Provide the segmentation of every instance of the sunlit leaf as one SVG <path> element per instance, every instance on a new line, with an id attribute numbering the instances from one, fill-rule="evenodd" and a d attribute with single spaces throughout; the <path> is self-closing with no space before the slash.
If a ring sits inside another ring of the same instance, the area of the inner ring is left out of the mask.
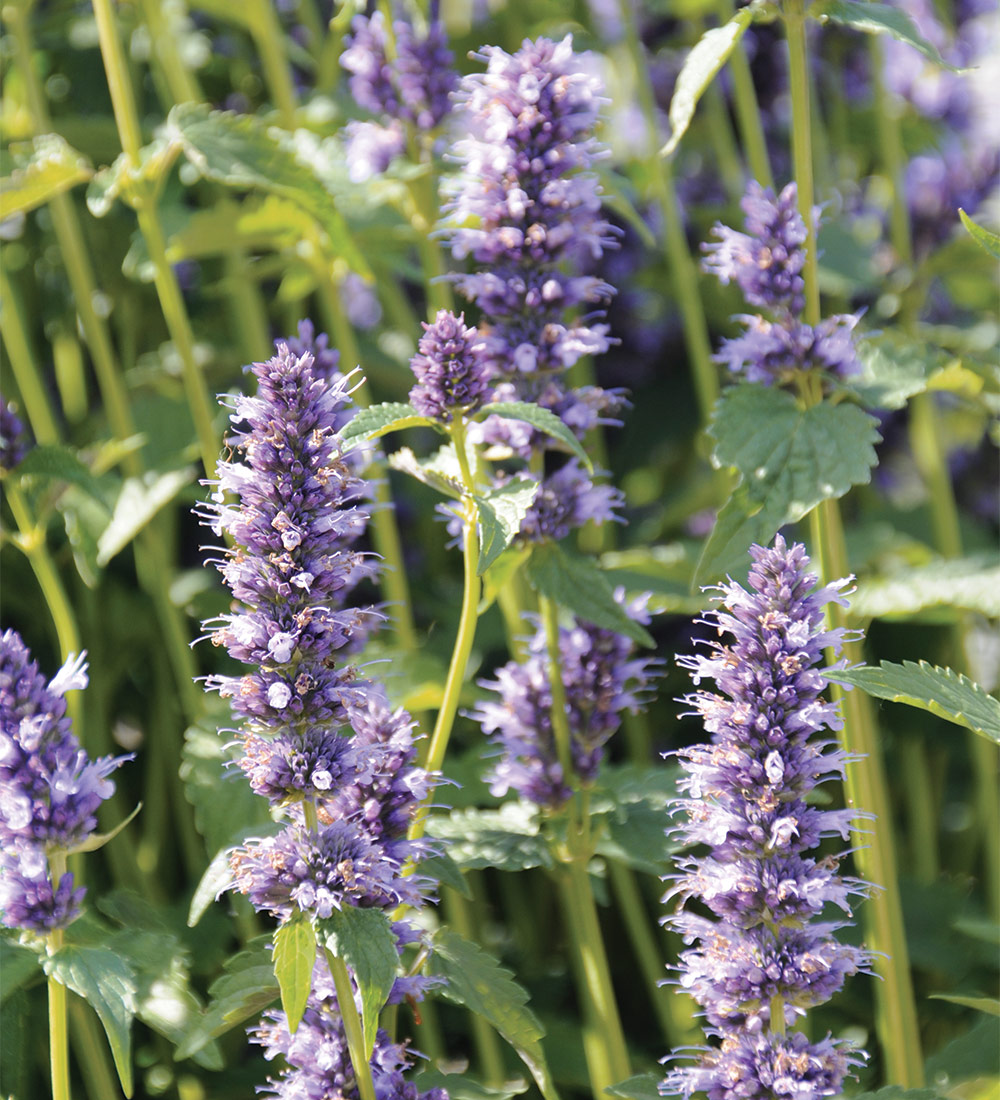
<path id="1" fill-rule="evenodd" d="M 938 66 L 953 71 L 959 71 L 944 61 L 935 47 L 922 36 L 910 16 L 903 9 L 870 0 L 824 0 L 810 8 L 810 15 L 822 21 L 828 19 L 834 22 L 868 34 L 886 34 L 913 47 Z"/>
<path id="2" fill-rule="evenodd" d="M 41 206 L 55 196 L 90 178 L 93 173 L 88 159 L 75 150 L 58 134 L 48 134 L 35 137 L 30 143 L 14 143 L 9 148 L 15 166 L 14 171 L 0 180 L 0 215 L 5 219 Z"/>
<path id="3" fill-rule="evenodd" d="M 536 496 L 539 486 L 537 482 L 522 478 L 516 478 L 503 485 L 494 488 L 475 497 L 478 510 L 481 538 L 477 574 L 482 575 L 510 545 L 518 533 L 522 522 Z"/>
<path id="4" fill-rule="evenodd" d="M 1000 236 L 993 232 L 979 225 L 969 217 L 963 209 L 959 208 L 958 212 L 963 225 L 975 241 L 988 253 L 995 258 L 1000 259 Z"/>
<path id="5" fill-rule="evenodd" d="M 290 1033 L 294 1034 L 304 1014 L 311 988 L 312 974 L 316 956 L 316 937 L 312 922 L 298 911 L 293 917 L 277 928 L 274 934 L 274 948 L 272 957 L 275 976 L 280 986 L 282 1006 L 286 1014 Z"/>
<path id="6" fill-rule="evenodd" d="M 436 421 L 418 414 L 412 405 L 406 403 L 388 402 L 360 409 L 341 430 L 340 436 L 345 445 L 350 445 L 378 438 L 390 432 L 413 427 L 440 427 Z"/>
<path id="7" fill-rule="evenodd" d="M 188 486 L 194 483 L 195 475 L 192 467 L 163 473 L 148 472 L 141 477 L 130 477 L 124 481 L 109 524 L 98 540 L 97 565 L 104 567 L 139 534 L 158 512 Z"/>
<path id="8" fill-rule="evenodd" d="M 593 464 L 574 434 L 558 416 L 549 410 L 538 405 L 527 402 L 500 402 L 483 406 L 477 413 L 477 419 L 484 419 L 488 416 L 494 416 L 521 421 L 561 442 L 565 448 L 583 461 L 589 471 L 593 471 Z"/>

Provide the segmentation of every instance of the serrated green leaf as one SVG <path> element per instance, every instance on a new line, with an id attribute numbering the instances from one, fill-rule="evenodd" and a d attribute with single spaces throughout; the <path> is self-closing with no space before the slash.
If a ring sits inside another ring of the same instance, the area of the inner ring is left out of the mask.
<path id="1" fill-rule="evenodd" d="M 963 208 L 959 208 L 959 216 L 963 225 L 974 240 L 988 253 L 995 258 L 1000 259 L 1000 236 L 985 228 L 980 226 L 967 215 Z"/>
<path id="2" fill-rule="evenodd" d="M 106 505 L 101 485 L 91 472 L 69 448 L 59 445 L 52 444 L 33 447 L 15 469 L 14 476 L 21 478 L 29 477 L 59 481 L 65 481 L 76 485 L 101 504 Z"/>
<path id="3" fill-rule="evenodd" d="M 140 163 L 136 168 L 126 153 L 120 154 L 112 163 L 95 174 L 89 183 L 86 195 L 87 206 L 93 216 L 99 218 L 105 217 L 119 197 L 130 204 L 135 201 L 134 191 L 137 185 L 144 183 L 150 184 L 159 181 L 173 162 L 178 152 L 176 144 L 162 137 L 156 137 L 152 142 L 140 149 Z"/>
<path id="4" fill-rule="evenodd" d="M 510 583 L 518 571 L 531 555 L 531 546 L 519 546 L 506 549 L 487 570 L 483 576 L 482 596 L 478 610 L 479 615 L 484 614 L 495 602 L 501 590 Z"/>
<path id="5" fill-rule="evenodd" d="M 0 215 L 5 219 L 41 206 L 57 195 L 90 178 L 94 172 L 87 158 L 75 150 L 58 133 L 36 136 L 31 142 L 11 144 L 10 151 L 15 164 L 14 172 L 0 180 Z"/>
<path id="6" fill-rule="evenodd" d="M 123 549 L 129 544 L 160 510 L 189 485 L 193 484 L 195 477 L 192 467 L 159 474 L 151 471 L 140 477 L 128 477 L 123 483 L 108 526 L 98 540 L 97 564 L 103 568 Z"/>
<path id="7" fill-rule="evenodd" d="M 828 677 L 838 682 L 850 684 L 860 688 L 872 696 L 917 707 L 947 720 L 966 727 L 1000 745 L 1000 702 L 967 677 L 951 669 L 931 665 L 925 661 L 904 661 L 901 665 L 882 660 L 879 667 L 866 667 L 828 672 Z"/>
<path id="8" fill-rule="evenodd" d="M 317 933 L 319 940 L 335 955 L 349 965 L 357 983 L 362 1003 L 362 1022 L 367 1056 L 371 1056 L 378 1024 L 378 1017 L 392 988 L 399 966 L 397 942 L 388 916 L 383 910 L 346 906 L 318 922 Z"/>
<path id="9" fill-rule="evenodd" d="M 669 109 L 671 137 L 661 150 L 661 156 L 671 156 L 689 126 L 699 100 L 728 59 L 753 20 L 753 10 L 748 7 L 742 9 L 724 24 L 706 31 L 687 56 L 676 82 Z"/>
<path id="10" fill-rule="evenodd" d="M 606 765 L 602 770 L 598 785 L 591 793 L 591 815 L 597 837 L 597 854 L 650 874 L 662 875 L 678 845 L 677 841 L 667 836 L 666 823 L 670 806 L 677 798 L 677 769 L 662 766 L 646 767 L 635 765 Z"/>
<path id="11" fill-rule="evenodd" d="M 133 970 L 119 954 L 102 947 L 64 945 L 55 954 L 44 957 L 42 964 L 47 975 L 85 999 L 97 1013 L 105 1030 L 121 1084 L 126 1097 L 132 1096 L 131 1025 L 135 1012 L 136 983 Z"/>
<path id="12" fill-rule="evenodd" d="M 894 410 L 904 408 L 910 396 L 926 391 L 931 376 L 945 365 L 947 358 L 944 352 L 925 343 L 917 343 L 901 339 L 895 334 L 881 334 L 877 336 L 867 336 L 857 342 L 857 350 L 862 366 L 862 373 L 851 378 L 843 387 L 856 395 L 865 407 Z"/>
<path id="13" fill-rule="evenodd" d="M 745 384 L 730 387 L 718 401 L 709 430 L 717 442 L 713 458 L 718 465 L 735 467 L 742 476 L 739 484 L 720 513 L 697 568 L 695 586 L 701 586 L 746 564 L 749 542 L 768 543 L 780 526 L 800 520 L 822 500 L 839 498 L 855 484 L 867 483 L 876 460 L 874 444 L 880 440 L 875 419 L 854 405 L 822 403 L 802 411 L 791 393 L 773 387 Z"/>
<path id="14" fill-rule="evenodd" d="M 624 1100 L 660 1100 L 659 1079 L 651 1074 L 643 1074 L 634 1076 L 615 1085 L 607 1087 L 604 1092 L 610 1096 L 626 1098 Z"/>
<path id="15" fill-rule="evenodd" d="M 390 467 L 411 476 L 432 488 L 453 499 L 461 499 L 462 493 L 461 474 L 453 444 L 447 444 L 442 447 L 429 459 L 418 459 L 410 448 L 404 447 L 387 457 Z"/>
<path id="16" fill-rule="evenodd" d="M 512 872 L 537 867 L 551 868 L 555 863 L 548 844 L 541 832 L 537 806 L 525 801 L 504 802 L 497 810 L 486 810 L 475 808 L 453 811 L 449 815 L 437 814 L 429 816 L 427 824 L 427 834 L 447 842 L 447 851 L 457 865 L 466 870 L 492 867 L 498 870 Z"/>
<path id="17" fill-rule="evenodd" d="M 562 443 L 568 450 L 583 461 L 588 471 L 593 472 L 593 465 L 578 439 L 560 418 L 549 410 L 535 404 L 526 402 L 500 402 L 483 406 L 478 412 L 476 418 L 480 420 L 492 415 L 524 422 Z"/>
<path id="18" fill-rule="evenodd" d="M 359 410 L 351 420 L 341 429 L 340 436 L 347 450 L 361 442 L 378 438 L 390 432 L 412 427 L 422 426 L 440 428 L 436 421 L 418 414 L 412 405 L 406 403 L 388 402 Z"/>
<path id="19" fill-rule="evenodd" d="M 829 19 L 836 23 L 869 34 L 886 34 L 913 47 L 938 66 L 953 71 L 960 71 L 944 61 L 934 46 L 922 36 L 910 17 L 902 9 L 870 0 L 826 0 L 810 9 L 810 14 L 821 20 Z"/>
<path id="20" fill-rule="evenodd" d="M 1000 1016 L 1000 1002 L 997 998 L 982 996 L 969 996 L 946 994 L 931 994 L 928 999 L 944 1001 L 973 1009 L 994 1016 Z"/>
<path id="21" fill-rule="evenodd" d="M 992 617 L 1000 617 L 1000 563 L 995 554 L 983 554 L 963 558 L 944 560 L 907 568 L 896 573 L 869 578 L 859 583 L 851 599 L 850 614 L 857 620 L 873 618 L 906 619 L 937 608 L 976 612 Z"/>
<path id="22" fill-rule="evenodd" d="M 282 1006 L 286 1014 L 290 1033 L 294 1034 L 304 1014 L 311 988 L 312 973 L 316 957 L 316 935 L 311 921 L 299 912 L 275 930 L 274 937 L 273 963 L 275 976 L 280 987 Z"/>
<path id="23" fill-rule="evenodd" d="M 536 496 L 539 486 L 537 482 L 522 478 L 516 478 L 505 484 L 475 497 L 478 510 L 481 537 L 477 574 L 481 576 L 509 546 L 518 533 L 522 522 Z"/>
<path id="24" fill-rule="evenodd" d="M 629 617 L 615 598 L 609 579 L 593 559 L 570 555 L 555 543 L 543 543 L 535 547 L 526 567 L 527 578 L 536 590 L 579 618 L 598 626 L 624 634 L 640 644 L 651 647 L 655 644 L 651 636 L 642 625 Z"/>
<path id="25" fill-rule="evenodd" d="M 258 189 L 290 200 L 306 211 L 327 234 L 333 250 L 355 271 L 367 279 L 373 278 L 370 267 L 354 241 L 332 195 L 317 176 L 310 163 L 294 154 L 294 137 L 273 127 L 266 127 L 252 116 L 213 111 L 203 104 L 180 104 L 169 111 L 167 130 L 180 141 L 186 155 L 206 177 L 236 188 Z"/>
<path id="26" fill-rule="evenodd" d="M 487 1086 L 458 1073 L 443 1073 L 433 1070 L 425 1070 L 414 1077 L 413 1082 L 420 1096 L 431 1090 L 443 1089 L 451 1100 L 507 1100 L 526 1091 L 528 1086 L 526 1081 L 509 1082 L 499 1088 Z"/>
<path id="27" fill-rule="evenodd" d="M 430 972 L 446 977 L 447 981 L 441 992 L 444 997 L 465 1006 L 485 1019 L 518 1053 L 544 1093 L 550 1087 L 550 1079 L 541 1042 L 544 1032 L 533 1012 L 527 1006 L 528 994 L 492 956 L 451 929 L 443 926 L 433 936 L 434 951 L 430 959 Z"/>
<path id="28" fill-rule="evenodd" d="M 5 936 L 0 936 L 0 972 L 4 977 L 0 985 L 0 1004 L 34 976 L 41 976 L 42 957 L 39 953 L 11 942 Z"/>

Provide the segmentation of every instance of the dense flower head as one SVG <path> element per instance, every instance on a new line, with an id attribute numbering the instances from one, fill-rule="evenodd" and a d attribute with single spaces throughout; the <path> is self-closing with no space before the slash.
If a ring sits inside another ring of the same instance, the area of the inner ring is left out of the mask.
<path id="1" fill-rule="evenodd" d="M 551 721 L 552 698 L 545 631 L 540 625 L 529 643 L 529 656 L 523 663 L 510 662 L 497 670 L 495 681 L 482 681 L 480 685 L 499 695 L 498 701 L 482 700 L 472 714 L 502 753 L 489 777 L 493 794 L 502 795 L 509 790 L 544 807 L 557 808 L 571 796 L 573 777 L 565 776 L 558 758 Z M 644 705 L 644 693 L 655 672 L 656 662 L 634 655 L 635 644 L 624 635 L 578 620 L 572 628 L 561 627 L 559 639 L 561 671 L 565 687 L 573 766 L 580 781 L 593 782 L 603 755 L 603 746 L 619 726 L 625 711 L 636 712 Z M 642 598 L 624 606 L 630 617 L 642 623 L 650 621 Z"/>
<path id="2" fill-rule="evenodd" d="M 838 1092 L 842 1076 L 858 1058 L 827 1041 L 813 1045 L 801 1034 L 779 1034 L 809 1008 L 837 993 L 848 975 L 870 971 L 872 956 L 862 949 L 839 944 L 832 936 L 840 925 L 825 918 L 831 905 L 849 919 L 854 897 L 868 894 L 867 884 L 839 873 L 840 855 L 811 856 L 825 837 L 846 839 L 867 815 L 860 810 L 821 809 L 810 797 L 818 785 L 843 774 L 848 758 L 823 732 L 841 727 L 837 707 L 821 698 L 826 685 L 824 649 L 840 650 L 845 631 L 824 628 L 824 607 L 833 601 L 845 604 L 845 580 L 818 587 L 802 545 L 787 546 L 780 534 L 770 549 L 754 545 L 747 589 L 731 581 L 719 587 L 721 608 L 707 613 L 704 622 L 717 628 L 718 638 L 704 642 L 707 652 L 678 659 L 696 683 L 714 679 L 718 694 L 701 689 L 686 698 L 713 741 L 677 752 L 684 773 L 675 810 L 684 820 L 674 830 L 688 846 L 708 846 L 707 854 L 682 856 L 667 896 L 681 899 L 669 922 L 693 947 L 681 954 L 678 984 L 696 999 L 722 1045 L 704 1052 L 694 1066 L 673 1068 L 661 1089 L 667 1095 L 705 1091 L 711 1097 L 818 1097 Z M 684 909 L 690 898 L 707 908 L 714 920 Z M 772 1030 L 771 1012 L 780 1003 L 785 1018 Z"/>
<path id="3" fill-rule="evenodd" d="M 0 849 L 3 853 L 2 881 L 3 922 L 12 927 L 47 928 L 62 926 L 76 915 L 83 890 L 74 890 L 72 875 L 64 875 L 54 889 L 45 856 L 50 849 L 69 850 L 86 839 L 97 826 L 96 810 L 115 790 L 109 775 L 130 757 L 105 757 L 91 761 L 74 736 L 66 710 L 65 692 L 87 686 L 85 654 L 71 656 L 61 670 L 47 684 L 17 631 L 7 630 L 0 638 Z"/>
<path id="4" fill-rule="evenodd" d="M 278 804 L 303 798 L 313 800 L 326 797 L 348 779 L 354 779 L 360 763 L 350 741 L 335 730 L 319 726 L 311 726 L 303 732 L 284 732 L 274 737 L 263 737 L 250 733 L 241 736 L 243 755 L 238 762 L 255 793 Z"/>
<path id="5" fill-rule="evenodd" d="M 25 429 L 15 410 L 13 403 L 6 401 L 0 393 L 0 470 L 10 470 L 17 466 L 23 458 L 26 450 Z"/>
<path id="6" fill-rule="evenodd" d="M 464 325 L 464 313 L 457 316 L 446 310 L 440 310 L 432 323 L 424 323 L 424 333 L 419 342 L 418 353 L 411 360 L 411 368 L 417 380 L 408 397 L 419 415 L 450 423 L 454 410 L 472 411 L 478 407 L 489 394 L 488 372 L 485 361 L 485 346 L 476 328 Z"/>
<path id="7" fill-rule="evenodd" d="M 718 223 L 712 231 L 719 241 L 701 246 L 706 254 L 703 267 L 715 275 L 725 286 L 732 280 L 740 287 L 747 302 L 760 308 L 786 310 L 797 316 L 804 306 L 804 281 L 801 274 L 805 261 L 806 227 L 796 205 L 797 195 L 795 183 L 788 184 L 778 197 L 755 181 L 751 181 L 741 204 L 746 216 L 744 234 Z"/>
<path id="8" fill-rule="evenodd" d="M 624 505 L 624 494 L 612 485 L 594 482 L 575 458 L 568 461 L 554 473 L 542 479 L 536 496 L 525 515 L 518 532 L 518 539 L 525 543 L 564 539 L 570 532 L 592 522 L 599 525 L 609 521 L 622 522 L 617 510 Z"/>
<path id="9" fill-rule="evenodd" d="M 371 559 L 352 547 L 367 525 L 368 513 L 355 503 L 365 495 L 365 485 L 342 458 L 337 433 L 349 395 L 349 379 L 317 370 L 312 353 L 297 355 L 282 343 L 273 359 L 253 366 L 259 389 L 254 397 L 236 396 L 231 420 L 247 425 L 229 438 L 229 447 L 242 454 L 246 462 L 222 461 L 218 468 L 218 489 L 204 515 L 217 533 L 228 531 L 236 545 L 216 564 L 243 609 L 221 616 L 211 639 L 253 669 L 242 677 L 210 676 L 209 685 L 231 699 L 234 712 L 273 730 L 295 723 L 343 722 L 346 702 L 359 696 L 355 668 L 340 662 L 370 627 L 374 614 L 370 609 L 343 607 L 356 584 L 376 571 Z M 237 504 L 226 503 L 226 493 L 236 496 Z"/>
<path id="10" fill-rule="evenodd" d="M 853 332 L 860 318 L 859 314 L 829 316 L 814 327 L 798 321 L 772 322 L 759 315 L 745 315 L 738 318 L 747 326 L 743 335 L 723 341 L 715 360 L 725 365 L 733 373 L 743 375 L 748 381 L 769 383 L 790 381 L 799 373 L 809 370 L 820 370 L 842 379 L 861 373 L 862 367 L 854 342 Z"/>

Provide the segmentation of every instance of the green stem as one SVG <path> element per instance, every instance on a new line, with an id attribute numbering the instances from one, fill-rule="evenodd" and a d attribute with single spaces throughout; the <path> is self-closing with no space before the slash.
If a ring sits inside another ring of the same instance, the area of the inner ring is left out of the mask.
<path id="1" fill-rule="evenodd" d="M 68 1003 L 71 1040 L 75 1056 L 85 1083 L 90 1100 L 114 1100 L 121 1096 L 121 1090 L 107 1053 L 107 1046 L 92 1009 L 81 998 L 71 998 Z"/>
<path id="2" fill-rule="evenodd" d="M 875 954 L 874 972 L 883 980 L 875 983 L 876 1024 L 885 1060 L 887 1081 L 909 1088 L 922 1088 L 924 1077 L 919 1032 L 902 911 L 888 787 L 870 699 L 861 690 L 846 691 L 832 683 L 831 697 L 842 704 L 845 724 L 840 736 L 845 751 L 858 761 L 848 766 L 845 784 L 847 804 L 875 815 L 854 833 L 855 858 L 861 877 L 879 887 L 864 906 L 867 945 Z M 824 581 L 829 581 L 849 575 L 840 511 L 836 500 L 825 500 L 810 515 L 814 553 L 818 556 Z M 843 656 L 850 665 L 864 663 L 861 645 L 856 641 L 843 644 Z M 830 626 L 836 629 L 848 625 L 845 610 L 835 603 L 827 606 Z M 827 653 L 831 664 L 837 657 L 832 650 Z"/>
<path id="3" fill-rule="evenodd" d="M 67 988 L 53 977 L 47 979 L 51 1081 L 53 1100 L 70 1100 L 69 1063 L 67 1013 Z M 54 892 L 66 870 L 66 854 L 59 849 L 49 853 L 49 867 Z M 48 933 L 46 940 L 46 949 L 49 956 L 56 955 L 65 942 L 63 929 L 55 929 Z"/>
<path id="4" fill-rule="evenodd" d="M 3 339 L 23 406 L 35 438 L 39 444 L 53 444 L 59 441 L 59 433 L 47 394 L 35 369 L 27 333 L 22 321 L 22 302 L 4 268 L 0 267 L 0 321 L 2 325 Z"/>
<path id="5" fill-rule="evenodd" d="M 938 814 L 932 811 L 936 804 L 925 747 L 917 736 L 911 735 L 905 738 L 899 747 L 901 770 L 904 781 L 904 795 L 907 818 L 907 831 L 912 872 L 917 881 L 929 886 L 936 881 L 939 871 L 937 832 Z"/>
<path id="6" fill-rule="evenodd" d="M 551 694 L 551 721 L 555 746 L 563 777 L 563 782 L 575 788 L 579 785 L 572 757 L 572 737 L 567 714 L 568 708 L 566 692 L 562 674 L 558 614 L 558 608 L 555 602 L 546 596 L 539 594 L 539 608 L 545 631 L 548 662 L 548 676 Z"/>
<path id="7" fill-rule="evenodd" d="M 361 1100 L 376 1100 L 370 1062 L 366 1055 L 361 1021 L 358 1014 L 350 977 L 346 963 L 327 948 L 323 949 L 334 982 L 338 1004 L 343 1022 L 352 1064 L 354 1069 L 356 1082 Z"/>
<path id="8" fill-rule="evenodd" d="M 724 96 L 718 83 L 713 81 L 703 96 L 717 165 L 726 191 L 732 200 L 737 201 L 742 197 L 745 189 L 745 175 L 741 156 L 732 129 L 730 118 Z"/>
<path id="9" fill-rule="evenodd" d="M 284 36 L 277 14 L 277 7 L 269 0 L 253 0 L 248 24 L 259 53 L 267 84 L 284 128 L 290 131 L 295 129 L 296 95 L 287 59 L 283 48 Z"/>
<path id="10" fill-rule="evenodd" d="M 884 85 L 883 74 L 885 66 L 884 45 L 876 35 L 869 40 L 870 69 L 873 86 L 876 122 L 881 160 L 892 189 L 890 216 L 890 237 L 899 262 L 907 266 L 912 263 L 912 241 L 909 216 L 905 196 L 904 180 L 906 161 L 900 126 L 900 108 L 895 96 L 889 94 Z"/>
<path id="11" fill-rule="evenodd" d="M 636 90 L 646 123 L 648 152 L 647 167 L 656 200 L 661 210 L 665 236 L 665 249 L 681 314 L 686 348 L 691 362 L 694 383 L 702 421 L 707 423 L 719 392 L 717 370 L 713 362 L 706 320 L 698 288 L 698 270 L 689 252 L 673 180 L 672 164 L 658 155 L 659 139 L 655 100 L 644 49 L 638 35 L 630 0 L 620 0 L 620 10 L 626 30 L 626 39 L 637 82 Z"/>
<path id="12" fill-rule="evenodd" d="M 728 64 L 733 84 L 733 104 L 744 150 L 752 177 L 766 188 L 774 188 L 774 180 L 769 158 L 763 124 L 751 70 L 742 42 L 739 42 L 730 56 Z M 733 14 L 732 0 L 724 0 L 720 12 L 722 18 L 728 20 Z"/>

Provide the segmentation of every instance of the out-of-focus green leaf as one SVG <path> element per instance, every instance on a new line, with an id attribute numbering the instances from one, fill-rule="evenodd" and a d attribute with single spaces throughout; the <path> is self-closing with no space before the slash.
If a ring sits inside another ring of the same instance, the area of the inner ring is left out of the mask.
<path id="1" fill-rule="evenodd" d="M 411 404 L 406 403 L 388 402 L 359 410 L 340 432 L 342 441 L 347 445 L 356 444 L 378 438 L 390 432 L 413 427 L 433 427 L 441 430 L 436 421 L 418 414 Z"/>
<path id="2" fill-rule="evenodd" d="M 388 916 L 383 910 L 346 905 L 318 922 L 317 933 L 320 940 L 333 954 L 348 964 L 357 984 L 362 1004 L 362 1022 L 367 1056 L 371 1057 L 378 1025 L 378 1016 L 385 1004 L 394 982 L 399 966 L 397 942 Z"/>
<path id="3" fill-rule="evenodd" d="M 615 599 L 610 580 L 593 559 L 569 554 L 555 543 L 543 543 L 535 546 L 526 568 L 528 579 L 536 590 L 580 618 L 595 625 L 624 634 L 642 645 L 652 647 L 655 641 L 641 624 L 630 618 Z"/>
<path id="4" fill-rule="evenodd" d="M 541 834 L 537 807 L 527 802 L 506 802 L 495 810 L 469 809 L 429 815 L 426 832 L 437 839 L 447 841 L 447 851 L 456 864 L 465 870 L 489 867 L 504 871 L 519 871 L 534 867 L 553 867 L 554 861 L 547 842 Z"/>
<path id="5" fill-rule="evenodd" d="M 97 564 L 102 568 L 131 542 L 162 508 L 177 496 L 184 488 L 193 483 L 195 475 L 192 467 L 160 473 L 151 471 L 140 477 L 129 477 L 123 483 L 109 525 L 98 540 Z"/>
<path id="6" fill-rule="evenodd" d="M 94 174 L 87 158 L 75 150 L 59 134 L 46 134 L 34 138 L 31 142 L 11 144 L 9 151 L 16 166 L 11 174 L 0 179 L 0 217 L 5 219 L 41 206 L 55 196 L 90 178 Z"/>
<path id="7" fill-rule="evenodd" d="M 743 8 L 724 24 L 706 31 L 687 56 L 676 82 L 669 109 L 671 136 L 660 152 L 662 156 L 669 156 L 674 152 L 693 118 L 698 101 L 730 56 L 754 18 L 753 6 Z"/>
<path id="8" fill-rule="evenodd" d="M 699 587 L 748 564 L 747 548 L 753 541 L 765 545 L 782 525 L 798 521 L 823 500 L 841 497 L 855 484 L 866 483 L 876 462 L 874 444 L 880 440 L 875 420 L 855 405 L 822 403 L 802 411 L 792 394 L 774 387 L 746 384 L 730 387 L 718 401 L 709 431 L 717 442 L 713 459 L 718 466 L 734 466 L 743 477 L 719 515 L 696 572 L 695 583 Z"/>
<path id="9" fill-rule="evenodd" d="M 175 159 L 178 151 L 177 145 L 160 136 L 140 150 L 140 165 L 133 168 L 127 154 L 121 153 L 111 165 L 100 170 L 91 180 L 86 193 L 87 206 L 94 217 L 103 218 L 112 208 L 119 197 L 131 205 L 135 200 L 133 193 L 137 187 L 159 183 Z"/>
<path id="10" fill-rule="evenodd" d="M 598 837 L 596 853 L 648 873 L 662 876 L 679 844 L 667 837 L 668 809 L 677 796 L 676 782 L 678 770 L 660 765 L 645 767 L 629 765 L 608 766 L 602 769 L 598 786 L 591 792 L 590 811 Z"/>
<path id="11" fill-rule="evenodd" d="M 418 1074 L 413 1080 L 419 1096 L 433 1089 L 444 1089 L 450 1100 L 507 1100 L 511 1097 L 522 1094 L 528 1087 L 526 1081 L 509 1082 L 499 1088 L 486 1086 L 461 1074 L 443 1073 L 432 1070 L 427 1070 Z"/>
<path id="12" fill-rule="evenodd" d="M 290 1033 L 294 1034 L 303 1016 L 311 988 L 312 974 L 316 956 L 316 935 L 312 923 L 300 911 L 274 931 L 273 968 L 280 988 L 282 1006 L 286 1014 Z"/>
<path id="13" fill-rule="evenodd" d="M 927 1088 L 909 1089 L 896 1085 L 892 1085 L 873 1092 L 866 1092 L 855 1094 L 852 1100 L 944 1100 L 941 1093 L 936 1090 Z"/>
<path id="14" fill-rule="evenodd" d="M 649 607 L 652 612 L 695 615 L 704 607 L 704 597 L 699 594 L 692 594 L 691 587 L 700 546 L 692 540 L 607 552 L 601 555 L 599 563 L 613 586 L 623 585 L 629 597 L 650 593 Z"/>
<path id="15" fill-rule="evenodd" d="M 529 1069 L 543 1093 L 550 1091 L 551 1082 L 541 1042 L 544 1032 L 533 1012 L 527 1006 L 528 994 L 493 957 L 449 928 L 443 926 L 434 934 L 434 951 L 430 960 L 430 970 L 445 977 L 448 983 L 441 990 L 443 997 L 465 1006 L 488 1021 L 518 1053 Z"/>
<path id="16" fill-rule="evenodd" d="M 942 1088 L 948 1089 L 948 1095 L 953 1097 L 955 1083 L 982 1076 L 995 1076 L 1000 1059 L 1000 1030 L 995 1019 L 984 1017 L 970 1030 L 954 1039 L 928 1058 L 926 1062 L 926 1072 L 928 1079 L 942 1082 Z M 885 1100 L 898 1100 L 894 1096 Z"/>
<path id="17" fill-rule="evenodd" d="M 100 484 L 90 471 L 70 449 L 60 445 L 40 445 L 32 448 L 14 470 L 12 475 L 21 478 L 29 477 L 54 481 L 64 481 L 78 486 L 94 499 L 106 507 L 105 495 Z"/>
<path id="18" fill-rule="evenodd" d="M 0 1003 L 2 1003 L 18 989 L 35 976 L 41 977 L 41 957 L 39 953 L 11 942 L 4 936 L 0 936 L 0 971 L 4 977 L 0 985 Z"/>
<path id="19" fill-rule="evenodd" d="M 973 1009 L 989 1015 L 1000 1016 L 1000 1000 L 994 997 L 953 995 L 949 994 L 931 994 L 928 999 L 944 1001 Z"/>
<path id="20" fill-rule="evenodd" d="M 132 1096 L 131 1025 L 135 1012 L 136 982 L 134 972 L 120 954 L 102 947 L 66 945 L 41 961 L 46 974 L 86 1000 L 96 1012 L 105 1030 L 125 1097 Z"/>
<path id="21" fill-rule="evenodd" d="M 930 377 L 947 363 L 948 357 L 943 351 L 925 343 L 917 343 L 901 339 L 893 334 L 883 334 L 876 336 L 867 336 L 858 342 L 857 349 L 862 366 L 862 373 L 849 379 L 844 388 L 855 394 L 866 407 L 893 410 L 903 408 L 910 397 L 927 389 Z"/>
<path id="22" fill-rule="evenodd" d="M 469 899 L 473 896 L 469 885 L 465 879 L 459 866 L 447 851 L 443 849 L 435 854 L 421 859 L 419 865 L 420 873 L 429 876 L 442 884 L 450 887 Z"/>
<path id="23" fill-rule="evenodd" d="M 537 482 L 522 478 L 516 478 L 507 483 L 475 497 L 478 510 L 481 538 L 477 573 L 481 576 L 510 545 L 520 529 L 521 524 L 536 496 L 539 486 Z"/>
<path id="24" fill-rule="evenodd" d="M 936 608 L 950 608 L 960 611 L 978 612 L 991 617 L 1000 616 L 1000 563 L 995 554 L 982 554 L 964 558 L 938 561 L 906 568 L 895 574 L 873 577 L 860 582 L 851 599 L 851 616 L 859 620 L 873 618 L 909 619 Z"/>
<path id="25" fill-rule="evenodd" d="M 1000 745 L 1000 702 L 967 677 L 951 669 L 931 665 L 925 661 L 897 664 L 882 660 L 878 668 L 870 667 L 838 670 L 827 674 L 832 680 L 857 686 L 872 696 L 917 707 L 949 721 L 966 727 Z"/>
<path id="26" fill-rule="evenodd" d="M 913 47 L 938 66 L 953 71 L 959 71 L 943 60 L 935 47 L 922 36 L 908 14 L 900 8 L 869 0 L 824 0 L 810 8 L 809 14 L 822 21 L 828 20 L 868 34 L 886 34 Z"/>
<path id="27" fill-rule="evenodd" d="M 605 1093 L 614 1097 L 621 1097 L 627 1100 L 660 1100 L 659 1079 L 651 1074 L 643 1074 L 631 1077 L 624 1081 L 604 1089 Z"/>
<path id="28" fill-rule="evenodd" d="M 524 422 L 562 443 L 567 450 L 583 461 L 589 471 L 593 472 L 593 465 L 578 439 L 560 418 L 550 410 L 529 402 L 500 402 L 483 406 L 476 415 L 476 419 L 482 420 L 489 416 L 495 416 Z"/>
<path id="29" fill-rule="evenodd" d="M 995 258 L 1000 259 L 1000 236 L 980 226 L 967 215 L 964 209 L 959 208 L 959 215 L 963 225 L 975 241 L 988 253 Z"/>
<path id="30" fill-rule="evenodd" d="M 230 848 L 226 847 L 217 852 L 202 875 L 193 893 L 189 906 L 187 922 L 190 927 L 196 926 L 207 909 L 232 882 L 233 876 L 229 861 Z"/>

